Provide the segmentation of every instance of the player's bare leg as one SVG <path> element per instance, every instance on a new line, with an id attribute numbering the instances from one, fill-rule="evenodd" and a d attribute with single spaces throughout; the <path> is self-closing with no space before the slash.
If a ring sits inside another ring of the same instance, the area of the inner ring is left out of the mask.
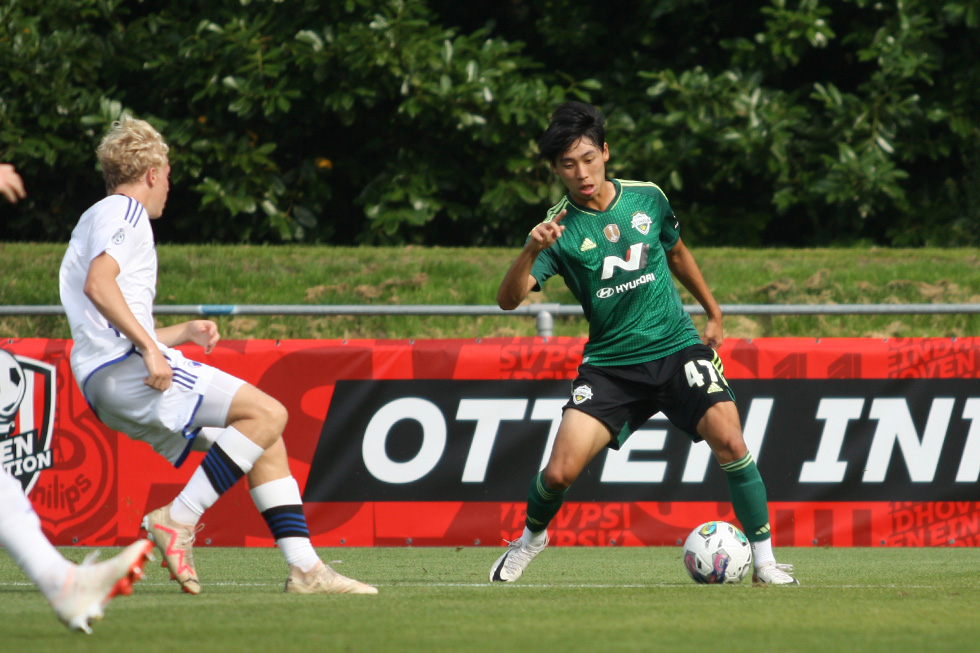
<path id="1" fill-rule="evenodd" d="M 581 411 L 569 408 L 564 413 L 548 463 L 544 470 L 533 478 L 529 488 L 526 526 L 521 537 L 508 543 L 508 550 L 497 559 L 491 568 L 489 578 L 490 582 L 513 582 L 520 578 L 533 559 L 544 550 L 548 543 L 547 526 L 562 504 L 565 492 L 585 467 L 610 441 L 610 432 L 600 421 Z"/>

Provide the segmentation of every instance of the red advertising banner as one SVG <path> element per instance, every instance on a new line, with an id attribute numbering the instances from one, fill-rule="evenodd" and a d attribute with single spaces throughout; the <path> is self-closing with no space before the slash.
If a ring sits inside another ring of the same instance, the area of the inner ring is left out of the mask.
<path id="1" fill-rule="evenodd" d="M 241 377 L 279 399 L 291 414 L 284 437 L 294 475 L 302 489 L 313 542 L 316 546 L 497 545 L 522 531 L 527 483 L 546 461 L 586 341 L 582 338 L 393 341 L 225 341 L 208 357 L 195 347 L 182 348 L 187 355 Z M 980 338 L 958 339 L 730 339 L 721 350 L 727 376 L 737 396 L 746 439 L 767 484 L 776 546 L 976 546 L 980 539 Z M 202 458 L 195 453 L 177 470 L 144 445 L 105 428 L 85 403 L 68 368 L 69 340 L 7 339 L 0 341 L 0 458 L 6 470 L 20 479 L 55 544 L 120 545 L 136 539 L 142 514 L 172 500 Z M 556 545 L 622 546 L 680 544 L 694 525 L 713 519 L 734 521 L 724 477 L 704 443 L 694 444 L 658 414 L 617 451 L 602 452 L 569 491 L 565 505 L 550 527 Z M 197 545 L 270 546 L 273 542 L 242 481 L 206 513 Z"/>

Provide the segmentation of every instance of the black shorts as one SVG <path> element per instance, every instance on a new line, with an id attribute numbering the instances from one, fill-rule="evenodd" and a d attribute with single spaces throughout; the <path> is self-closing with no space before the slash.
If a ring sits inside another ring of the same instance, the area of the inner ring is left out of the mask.
<path id="1" fill-rule="evenodd" d="M 562 409 L 575 408 L 603 422 L 613 435 L 610 447 L 618 450 L 630 435 L 645 424 L 652 415 L 662 411 L 672 424 L 686 432 L 695 443 L 703 439 L 696 432 L 696 426 L 711 405 L 736 399 L 724 376 L 722 362 L 716 351 L 705 345 L 699 344 L 690 346 L 666 357 L 648 362 L 623 366 L 598 366 L 586 363 L 579 367 L 577 378 L 572 382 L 572 396 Z"/>

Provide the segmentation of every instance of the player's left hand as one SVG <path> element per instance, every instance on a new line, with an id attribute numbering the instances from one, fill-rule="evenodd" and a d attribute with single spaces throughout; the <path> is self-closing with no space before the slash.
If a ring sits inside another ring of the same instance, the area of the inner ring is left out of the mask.
<path id="1" fill-rule="evenodd" d="M 218 328 L 215 322 L 208 320 L 194 320 L 187 323 L 187 340 L 204 347 L 204 354 L 210 354 L 213 349 L 220 339 Z"/>
<path id="2" fill-rule="evenodd" d="M 709 320 L 706 325 L 702 338 L 702 342 L 707 345 L 716 350 L 720 348 L 724 340 L 722 325 L 720 320 Z"/>
<path id="3" fill-rule="evenodd" d="M 26 197 L 26 192 L 22 179 L 12 164 L 0 163 L 0 195 L 4 196 L 11 203 L 16 203 L 17 201 Z"/>

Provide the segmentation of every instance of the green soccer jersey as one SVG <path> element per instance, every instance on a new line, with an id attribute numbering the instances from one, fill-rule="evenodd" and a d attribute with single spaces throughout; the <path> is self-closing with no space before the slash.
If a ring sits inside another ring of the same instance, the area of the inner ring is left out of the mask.
<path id="1" fill-rule="evenodd" d="M 596 365 L 626 365 L 658 359 L 701 341 L 690 317 L 685 311 L 668 267 L 666 254 L 679 240 L 679 225 L 662 190 L 653 183 L 612 179 L 617 195 L 605 211 L 597 212 L 577 205 L 567 196 L 549 210 L 547 220 L 551 220 L 563 210 L 568 210 L 561 223 L 565 228 L 561 238 L 538 255 L 531 273 L 540 285 L 554 274 L 561 275 L 583 309 L 590 326 L 583 361 Z"/>

